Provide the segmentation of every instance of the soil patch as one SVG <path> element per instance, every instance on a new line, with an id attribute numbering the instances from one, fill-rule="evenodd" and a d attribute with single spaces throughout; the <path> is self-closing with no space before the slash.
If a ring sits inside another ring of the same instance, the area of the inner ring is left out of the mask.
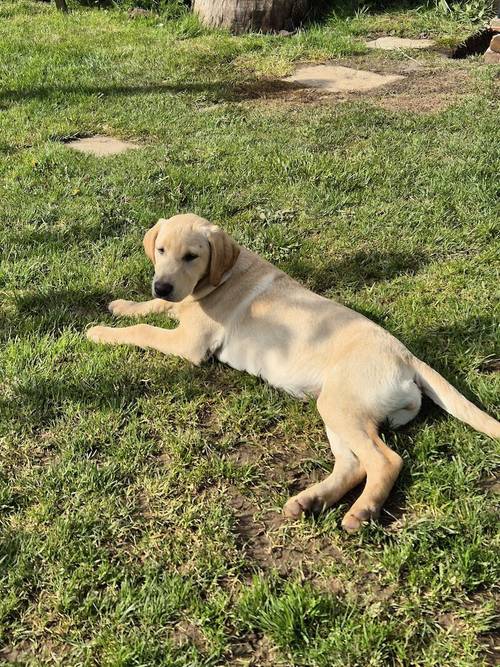
<path id="1" fill-rule="evenodd" d="M 229 488 L 228 493 L 228 501 L 234 513 L 234 529 L 237 545 L 244 552 L 250 571 L 261 570 L 277 570 L 280 574 L 285 576 L 300 570 L 305 578 L 313 576 L 319 563 L 342 559 L 341 551 L 331 544 L 331 540 L 322 536 L 300 538 L 280 512 L 261 509 L 255 500 L 242 495 L 236 488 Z"/>
<path id="2" fill-rule="evenodd" d="M 230 665 L 246 667 L 275 667 L 285 664 L 279 660 L 278 651 L 266 637 L 262 637 L 256 634 L 249 634 L 239 638 L 233 643 L 230 651 L 231 659 Z"/>
<path id="3" fill-rule="evenodd" d="M 185 619 L 178 622 L 173 631 L 172 639 L 175 644 L 180 647 L 184 647 L 188 645 L 194 645 L 199 650 L 203 652 L 207 650 L 207 641 L 202 631 L 198 626 L 186 619 Z"/>
<path id="4" fill-rule="evenodd" d="M 408 111 L 419 114 L 437 113 L 466 98 L 474 89 L 474 84 L 469 72 L 470 67 L 466 66 L 460 67 L 450 63 L 446 65 L 416 61 L 412 59 L 405 61 L 395 61 L 390 59 L 365 56 L 337 62 L 350 67 L 370 68 L 370 73 L 397 77 L 390 83 L 386 83 L 383 87 L 365 90 L 334 92 L 327 89 L 304 88 L 295 81 L 287 80 L 274 81 L 270 80 L 261 81 L 239 91 L 240 99 L 268 105 L 289 105 L 297 107 L 304 105 L 322 105 L 356 101 L 367 101 L 374 105 L 390 111 Z"/>
<path id="5" fill-rule="evenodd" d="M 493 373 L 500 372 L 500 358 L 493 357 L 484 360 L 479 366 L 478 369 L 481 373 Z"/>
<path id="6" fill-rule="evenodd" d="M 416 73 L 406 86 L 389 90 L 383 95 L 375 95 L 370 99 L 375 105 L 390 111 L 410 111 L 416 113 L 435 113 L 445 109 L 462 100 L 467 96 L 467 87 L 470 83 L 468 72 L 453 70 L 443 70 L 420 76 Z"/>

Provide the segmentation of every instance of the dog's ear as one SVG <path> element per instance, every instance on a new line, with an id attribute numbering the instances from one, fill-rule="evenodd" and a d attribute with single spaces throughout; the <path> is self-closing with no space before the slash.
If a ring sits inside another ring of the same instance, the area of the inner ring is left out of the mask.
<path id="1" fill-rule="evenodd" d="M 161 223 L 164 222 L 164 219 L 159 219 L 155 225 L 145 233 L 143 240 L 144 249 L 146 254 L 152 263 L 154 264 L 155 254 L 155 244 Z"/>
<path id="2" fill-rule="evenodd" d="M 234 266 L 240 252 L 240 248 L 229 235 L 215 225 L 211 225 L 207 235 L 210 246 L 211 253 L 209 271 L 209 283 L 213 286 L 218 286 L 224 274 Z"/>

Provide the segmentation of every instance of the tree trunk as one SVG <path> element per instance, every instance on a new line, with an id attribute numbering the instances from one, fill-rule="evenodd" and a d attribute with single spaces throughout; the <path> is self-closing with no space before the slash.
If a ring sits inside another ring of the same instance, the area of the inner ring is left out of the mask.
<path id="1" fill-rule="evenodd" d="M 227 28 L 234 33 L 239 33 L 247 31 L 257 31 L 268 32 L 284 30 L 292 30 L 304 20 L 317 1 L 311 0 L 194 0 L 193 9 L 202 19 L 205 24 L 215 27 Z"/>
<path id="2" fill-rule="evenodd" d="M 55 2 L 56 8 L 64 12 L 68 12 L 68 7 L 66 1 L 67 0 L 55 0 Z"/>

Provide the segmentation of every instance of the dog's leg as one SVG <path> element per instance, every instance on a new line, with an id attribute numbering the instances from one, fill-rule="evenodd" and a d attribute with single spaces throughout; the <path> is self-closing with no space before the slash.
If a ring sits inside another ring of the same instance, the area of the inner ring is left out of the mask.
<path id="1" fill-rule="evenodd" d="M 150 314 L 169 313 L 173 305 L 173 304 L 161 299 L 154 299 L 144 302 L 140 302 L 130 301 L 122 299 L 119 299 L 111 302 L 108 306 L 109 311 L 115 316 L 123 316 L 136 317 Z"/>
<path id="2" fill-rule="evenodd" d="M 318 511 L 328 508 L 342 498 L 345 494 L 364 480 L 366 474 L 357 457 L 347 445 L 345 439 L 340 432 L 335 431 L 327 426 L 326 429 L 331 448 L 335 458 L 334 470 L 326 479 L 306 489 L 288 500 L 284 508 L 285 515 L 291 518 L 297 518 L 305 511 Z"/>
<path id="3" fill-rule="evenodd" d="M 87 337 L 95 343 L 135 345 L 144 348 L 153 348 L 165 354 L 180 356 L 189 360 L 195 364 L 199 364 L 206 356 L 208 346 L 205 336 L 200 336 L 182 326 L 171 330 L 144 324 L 139 324 L 134 326 L 118 328 L 101 326 L 91 327 L 87 332 Z"/>
<path id="4" fill-rule="evenodd" d="M 349 532 L 354 532 L 359 529 L 362 523 L 379 515 L 382 506 L 389 494 L 402 468 L 402 458 L 380 439 L 377 427 L 369 415 L 356 404 L 356 400 L 344 385 L 336 387 L 332 384 L 323 390 L 318 400 L 318 410 L 329 428 L 335 428 L 359 460 L 361 466 L 366 472 L 367 480 L 362 494 L 346 514 L 342 522 L 343 528 Z"/>
<path id="5" fill-rule="evenodd" d="M 379 436 L 377 426 L 373 424 L 367 424 L 366 432 L 360 433 L 358 437 L 353 436 L 352 447 L 367 470 L 367 481 L 362 494 L 345 515 L 342 522 L 343 528 L 350 533 L 358 530 L 362 523 L 372 518 L 377 518 L 381 509 L 401 471 L 403 464 L 402 458 L 385 444 Z"/>

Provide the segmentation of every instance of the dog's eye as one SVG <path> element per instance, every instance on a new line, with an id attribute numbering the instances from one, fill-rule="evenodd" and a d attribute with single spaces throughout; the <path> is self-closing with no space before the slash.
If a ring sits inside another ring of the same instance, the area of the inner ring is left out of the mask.
<path id="1" fill-rule="evenodd" d="M 190 262 L 197 258 L 199 256 L 192 253 L 186 253 L 183 257 L 183 261 Z"/>
<path id="2" fill-rule="evenodd" d="M 161 248 L 157 248 L 157 252 L 161 255 L 165 254 L 164 253 L 164 249 L 162 246 Z"/>

